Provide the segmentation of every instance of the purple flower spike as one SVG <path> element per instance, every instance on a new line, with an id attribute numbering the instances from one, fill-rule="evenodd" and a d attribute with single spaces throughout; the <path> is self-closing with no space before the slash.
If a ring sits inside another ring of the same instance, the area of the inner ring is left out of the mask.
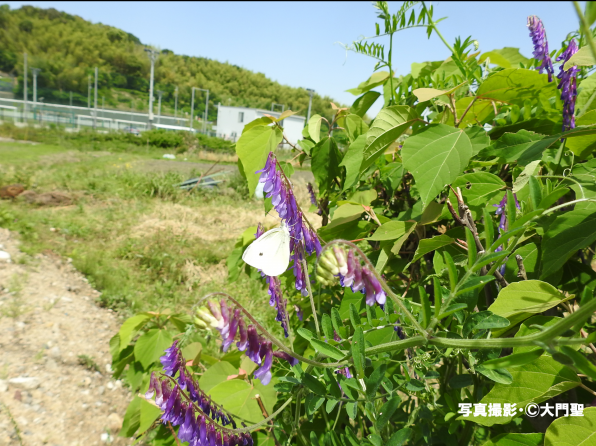
<path id="1" fill-rule="evenodd" d="M 205 417 L 201 415 L 199 415 L 197 419 L 197 420 L 199 427 L 199 435 L 200 445 L 206 445 L 207 439 L 207 429 Z"/>
<path id="2" fill-rule="evenodd" d="M 560 81 L 557 88 L 561 90 L 561 98 L 564 102 L 563 113 L 563 131 L 575 128 L 575 116 L 574 116 L 576 97 L 577 97 L 576 80 L 579 69 L 577 66 L 570 67 L 566 72 L 564 69 L 564 65 L 578 50 L 577 44 L 573 38 L 565 50 L 556 60 L 561 62 L 560 71 L 557 77 Z"/>
<path id="3" fill-rule="evenodd" d="M 271 371 L 273 352 L 272 351 L 272 344 L 270 341 L 266 341 L 261 344 L 260 354 L 261 358 L 265 358 L 262 365 L 259 369 L 254 372 L 254 377 L 261 380 L 262 385 L 267 385 L 271 380 L 272 376 Z"/>
<path id="4" fill-rule="evenodd" d="M 356 268 L 354 270 L 354 278 L 353 283 L 351 286 L 352 291 L 355 292 L 363 290 L 365 286 L 365 284 L 363 280 L 363 270 L 357 262 Z"/>
<path id="5" fill-rule="evenodd" d="M 544 27 L 542 21 L 536 16 L 529 16 L 527 24 L 534 47 L 533 57 L 542 64 L 538 67 L 539 73 L 543 73 L 544 69 L 547 72 L 549 81 L 552 83 L 554 71 L 552 61 L 549 54 L 548 43 Z"/>
<path id="6" fill-rule="evenodd" d="M 223 441 L 222 436 L 220 431 L 216 432 L 216 446 L 223 446 Z"/>
<path id="7" fill-rule="evenodd" d="M 179 350 L 177 346 L 178 340 L 175 340 L 171 347 L 165 350 L 166 355 L 160 357 L 160 361 L 163 365 L 164 373 L 169 376 L 173 376 L 178 370 L 179 366 Z"/>
<path id="8" fill-rule="evenodd" d="M 248 335 L 246 325 L 243 318 L 241 316 L 239 320 L 239 326 L 238 324 L 239 330 L 240 339 L 236 344 L 236 345 L 239 351 L 245 351 L 248 345 Z"/>
<path id="9" fill-rule="evenodd" d="M 290 365 L 290 366 L 294 366 L 298 364 L 299 361 L 295 358 L 294 358 L 285 352 L 281 351 L 275 351 L 272 355 L 278 358 L 286 360 Z"/>
<path id="10" fill-rule="evenodd" d="M 248 339 L 248 346 L 247 355 L 254 363 L 259 364 L 261 363 L 261 358 L 259 354 L 260 350 L 260 343 L 259 343 L 257 331 L 254 325 L 250 324 L 247 329 Z"/>

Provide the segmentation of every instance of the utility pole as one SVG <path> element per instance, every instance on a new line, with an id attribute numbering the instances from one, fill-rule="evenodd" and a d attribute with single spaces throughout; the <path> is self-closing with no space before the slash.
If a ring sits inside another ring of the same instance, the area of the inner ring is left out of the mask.
<path id="1" fill-rule="evenodd" d="M 150 131 L 152 127 L 153 117 L 153 96 L 154 74 L 154 67 L 158 54 L 156 50 L 145 48 L 145 51 L 149 53 L 150 58 L 151 62 L 150 81 L 149 103 L 148 124 L 148 128 Z"/>
<path id="2" fill-rule="evenodd" d="M 175 90 L 175 118 L 177 117 L 177 113 L 178 97 L 178 87 L 176 87 Z"/>
<path id="3" fill-rule="evenodd" d="M 69 104 L 71 108 L 72 106 L 72 91 L 70 91 L 69 94 Z"/>
<path id="4" fill-rule="evenodd" d="M 192 123 L 194 107 L 194 90 L 198 90 L 206 92 L 206 103 L 203 124 L 202 129 L 205 134 L 207 130 L 208 103 L 209 97 L 209 90 L 207 89 L 203 89 L 195 87 L 194 86 L 192 91 L 191 110 L 191 129 L 192 127 Z"/>
<path id="5" fill-rule="evenodd" d="M 37 68 L 31 68 L 31 69 L 33 76 L 33 106 L 36 107 L 37 99 L 37 77 L 39 73 L 41 70 Z"/>
<path id="6" fill-rule="evenodd" d="M 161 103 L 162 99 L 163 91 L 159 90 L 158 92 L 157 90 L 158 96 L 158 124 L 160 124 L 161 112 Z"/>
<path id="7" fill-rule="evenodd" d="M 27 122 L 27 104 L 28 106 L 27 99 L 27 53 L 24 53 L 24 122 Z"/>
<path id="8" fill-rule="evenodd" d="M 189 123 L 189 127 L 191 130 L 192 132 L 193 127 L 193 123 L 194 105 L 194 92 L 196 88 L 197 87 L 192 87 L 191 102 L 191 114 Z"/>
<path id="9" fill-rule="evenodd" d="M 95 67 L 95 78 L 94 99 L 94 106 L 93 127 L 95 131 L 97 127 L 97 115 L 98 89 L 98 67 Z"/>
<path id="10" fill-rule="evenodd" d="M 90 96 L 91 90 L 91 75 L 88 75 L 88 109 L 90 109 L 90 102 L 91 94 Z"/>
<path id="11" fill-rule="evenodd" d="M 307 125 L 310 118 L 311 112 L 312 98 L 313 100 L 314 90 L 312 89 L 307 89 L 307 90 L 309 93 L 309 103 L 307 115 L 306 123 Z"/>

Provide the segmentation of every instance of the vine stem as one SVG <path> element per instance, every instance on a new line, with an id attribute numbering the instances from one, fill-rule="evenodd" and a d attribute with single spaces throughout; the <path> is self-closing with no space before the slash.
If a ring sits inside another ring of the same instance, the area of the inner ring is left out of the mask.
<path id="1" fill-rule="evenodd" d="M 296 359 L 302 362 L 318 367 L 325 367 L 334 368 L 345 367 L 350 364 L 347 362 L 323 363 L 306 358 L 296 353 L 282 342 L 270 333 L 235 299 L 227 293 L 221 292 L 214 292 L 205 296 L 197 302 L 196 306 L 210 297 L 219 295 L 225 297 L 235 304 L 259 330 L 267 338 L 280 349 Z"/>
<path id="2" fill-rule="evenodd" d="M 317 312 L 315 305 L 311 287 L 310 279 L 308 273 L 308 267 L 306 261 L 302 257 L 301 262 L 305 277 L 306 284 L 312 311 L 316 329 L 317 336 L 320 341 L 321 337 L 320 328 L 319 326 Z"/>
<path id="3" fill-rule="evenodd" d="M 389 287 L 385 281 L 377 271 L 364 253 L 354 244 L 346 240 L 333 240 L 324 247 L 321 253 L 321 257 L 324 251 L 335 245 L 348 245 L 357 253 L 360 258 L 366 265 L 372 274 L 374 275 L 381 285 L 386 294 L 390 296 L 393 301 L 400 309 L 405 316 L 419 333 L 425 338 L 428 337 L 428 333 L 422 327 L 411 313 L 405 306 L 401 300 Z"/>

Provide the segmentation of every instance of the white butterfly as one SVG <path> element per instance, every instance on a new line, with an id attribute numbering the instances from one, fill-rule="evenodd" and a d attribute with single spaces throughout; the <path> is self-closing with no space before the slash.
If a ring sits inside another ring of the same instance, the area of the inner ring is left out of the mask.
<path id="1" fill-rule="evenodd" d="M 283 221 L 280 227 L 269 230 L 263 234 L 250 245 L 243 253 L 242 260 L 248 264 L 260 270 L 268 276 L 279 276 L 287 270 L 290 259 L 290 241 L 291 237 L 287 227 Z"/>

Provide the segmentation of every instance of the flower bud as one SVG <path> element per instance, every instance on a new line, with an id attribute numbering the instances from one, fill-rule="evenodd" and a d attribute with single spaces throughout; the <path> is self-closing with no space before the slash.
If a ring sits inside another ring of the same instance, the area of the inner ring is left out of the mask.
<path id="1" fill-rule="evenodd" d="M 334 254 L 338 264 L 339 272 L 341 274 L 345 276 L 346 275 L 348 271 L 346 255 L 344 251 L 340 248 L 334 245 L 333 250 Z"/>
<path id="2" fill-rule="evenodd" d="M 206 329 L 208 328 L 208 325 L 202 320 L 197 317 L 195 317 L 193 321 L 199 328 Z"/>
<path id="3" fill-rule="evenodd" d="M 197 311 L 197 316 L 212 327 L 213 328 L 220 328 L 221 324 L 220 323 L 211 313 L 206 307 L 200 307 Z"/>
<path id="4" fill-rule="evenodd" d="M 339 269 L 337 265 L 337 261 L 335 257 L 331 251 L 327 251 L 324 255 L 319 258 L 319 264 L 332 274 L 333 276 L 339 274 Z M 332 254 L 330 256 L 326 254 Z"/>

